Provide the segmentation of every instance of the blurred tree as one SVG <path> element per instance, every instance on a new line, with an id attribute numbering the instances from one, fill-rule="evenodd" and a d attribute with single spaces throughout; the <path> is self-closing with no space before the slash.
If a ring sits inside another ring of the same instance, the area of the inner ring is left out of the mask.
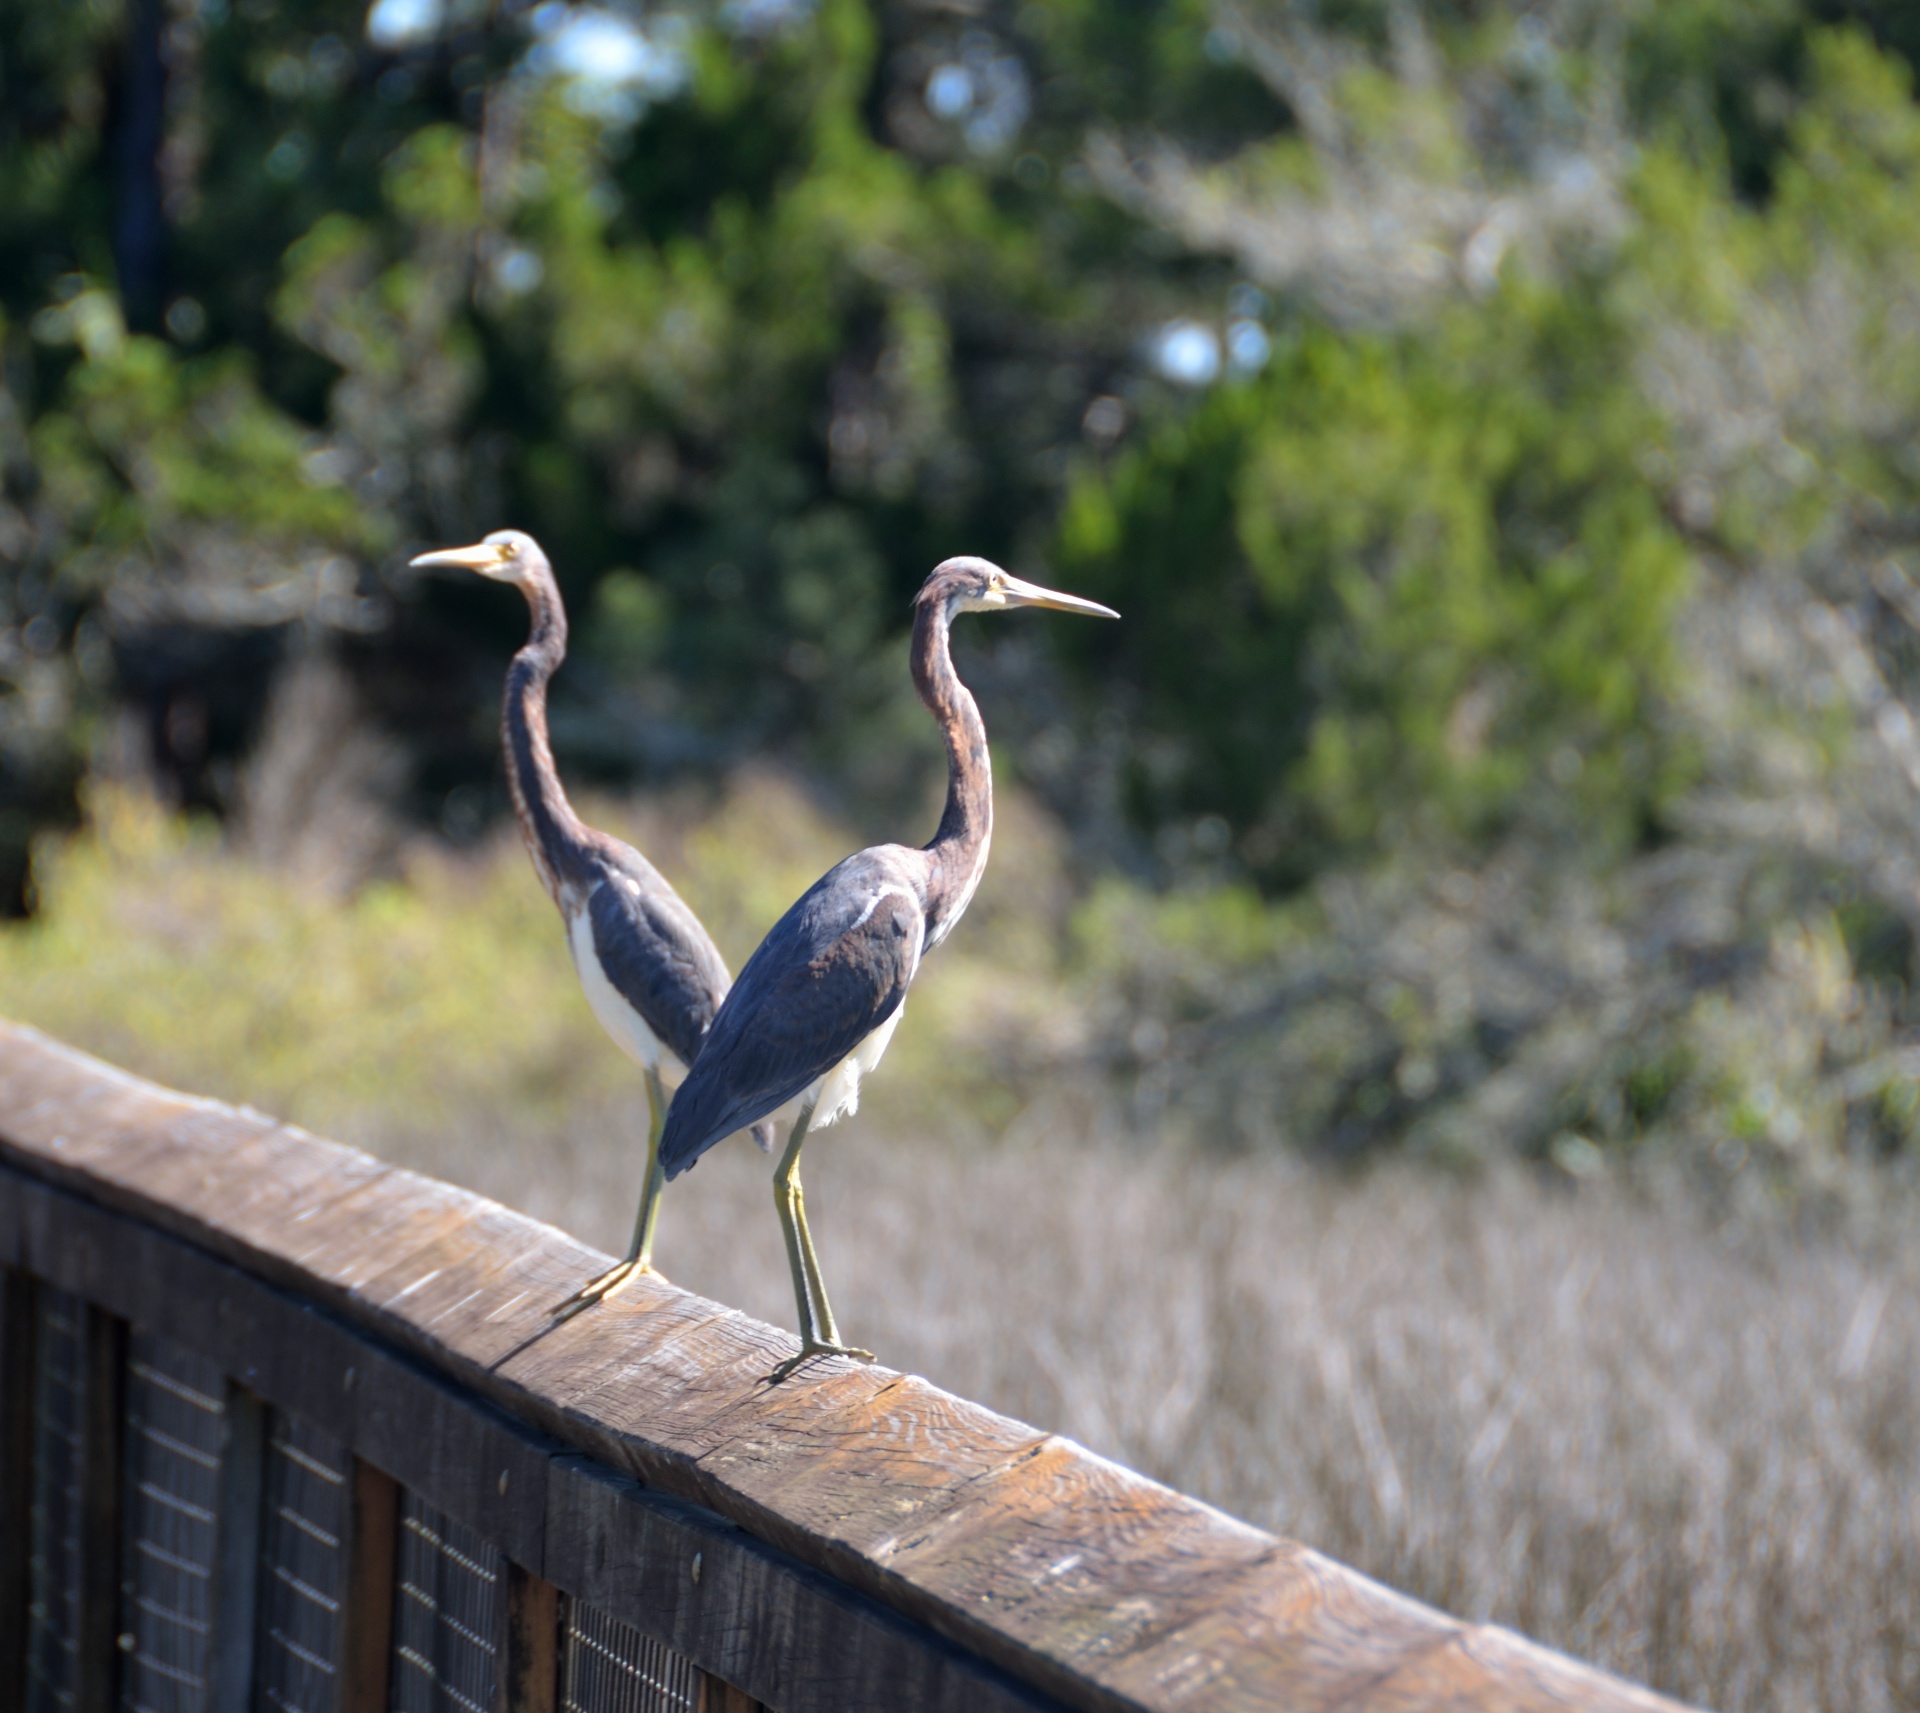
<path id="1" fill-rule="evenodd" d="M 516 523 L 549 542 L 577 620 L 553 721 L 568 771 L 618 782 L 770 756 L 802 765 L 856 815 L 920 798 L 933 761 L 898 651 L 912 588 L 941 555 L 978 550 L 1113 600 L 1127 624 L 962 640 L 1017 762 L 1076 826 L 1088 859 L 1132 872 L 1091 898 L 1080 953 L 1113 1011 L 1098 1037 L 1163 1090 L 1200 1063 L 1238 1126 L 1357 1147 L 1382 1137 L 1630 1140 L 1661 1125 L 1718 1124 L 1750 1151 L 1814 1134 L 1907 1136 L 1900 1049 L 1920 913 L 1918 347 L 1920 116 L 1902 58 L 1920 50 L 1912 9 L 1865 0 L 1680 0 L 1629 8 L 1450 0 L 724 0 L 79 0 L 0 10 L 0 902 L 24 906 L 31 831 L 72 814 L 83 768 L 127 734 L 179 802 L 228 812 L 277 675 L 319 651 L 347 670 L 360 704 L 340 729 L 385 728 L 405 762 L 362 769 L 423 820 L 465 837 L 501 807 L 492 710 L 519 607 L 400 571 L 409 547 Z"/>
<path id="2" fill-rule="evenodd" d="M 1139 618 L 1114 637 L 1072 640 L 1082 713 L 1039 690 L 1007 705 L 1052 710 L 1035 774 L 1076 814 L 1094 748 L 1113 762 L 1140 859 L 1224 818 L 1237 864 L 1272 889 L 1405 837 L 1487 841 L 1536 803 L 1616 850 L 1648 835 L 1688 761 L 1653 729 L 1684 558 L 1654 457 L 1667 429 L 1639 385 L 1632 160 L 1654 145 L 1757 206 L 1773 197 L 1824 6 L 1699 0 L 1627 14 L 1375 2 L 1282 8 L 1199 0 L 1040 0 L 954 12 L 863 0 L 740 0 L 723 8 L 405 0 L 94 0 L 0 19 L 0 311 L 5 314 L 6 616 L 33 676 L 38 761 L 7 764 L 21 826 L 57 810 L 115 692 L 143 700 L 155 761 L 188 800 L 221 805 L 220 763 L 247 743 L 261 697 L 201 709 L 208 660 L 271 661 L 318 636 L 347 656 L 375 713 L 411 745 L 414 808 L 432 817 L 491 778 L 491 678 L 519 615 L 394 573 L 406 545 L 518 522 L 550 541 L 580 618 L 581 646 L 555 721 L 570 761 L 616 779 L 772 749 L 832 774 L 856 805 L 917 790 L 926 750 L 889 642 L 927 564 L 961 546 L 1032 565 L 1054 553 Z M 1019 638 L 996 644 L 1009 687 L 1043 685 L 1046 658 Z M 1862 12 L 1897 47 L 1901 16 Z"/>

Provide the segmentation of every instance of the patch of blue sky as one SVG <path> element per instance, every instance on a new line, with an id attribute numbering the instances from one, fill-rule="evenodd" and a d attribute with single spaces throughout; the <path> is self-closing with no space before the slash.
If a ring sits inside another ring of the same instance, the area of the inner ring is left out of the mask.
<path id="1" fill-rule="evenodd" d="M 689 23 L 681 14 L 670 12 L 639 16 L 612 7 L 567 5 L 549 0 L 533 11 L 530 21 L 535 40 L 524 61 L 529 72 L 563 82 L 568 104 L 578 111 L 612 122 L 631 122 L 651 103 L 672 97 L 684 88 L 691 73 L 688 52 Z"/>

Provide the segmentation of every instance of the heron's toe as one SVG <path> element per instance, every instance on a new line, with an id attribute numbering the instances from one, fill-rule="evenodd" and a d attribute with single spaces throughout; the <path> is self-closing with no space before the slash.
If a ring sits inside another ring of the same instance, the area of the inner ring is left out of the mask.
<path id="1" fill-rule="evenodd" d="M 777 1365 L 766 1378 L 769 1385 L 777 1385 L 789 1377 L 803 1365 L 814 1358 L 824 1356 L 841 1356 L 864 1362 L 875 1361 L 873 1353 L 862 1348 L 808 1340 L 796 1354 Z"/>
<path id="2" fill-rule="evenodd" d="M 648 1262 L 622 1262 L 588 1283 L 571 1296 L 553 1305 L 549 1312 L 559 1321 L 569 1319 L 588 1308 L 612 1298 L 642 1275 L 665 1282 L 665 1276 Z"/>

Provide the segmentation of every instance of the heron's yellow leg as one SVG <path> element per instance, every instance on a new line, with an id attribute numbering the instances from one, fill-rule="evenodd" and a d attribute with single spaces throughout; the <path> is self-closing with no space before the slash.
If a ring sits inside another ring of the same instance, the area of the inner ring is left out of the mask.
<path id="1" fill-rule="evenodd" d="M 783 1232 L 795 1294 L 800 1334 L 804 1345 L 815 1342 L 815 1331 L 811 1282 L 804 1260 L 800 1234 L 802 1219 L 797 1171 L 799 1155 L 814 1109 L 811 1102 L 801 1108 L 773 1178 L 774 1197 Z"/>
<path id="2" fill-rule="evenodd" d="M 817 1327 L 821 1340 L 830 1345 L 839 1345 L 840 1337 L 824 1286 L 823 1278 L 804 1209 L 804 1194 L 796 1173 L 793 1186 L 795 1222 L 797 1226 L 801 1256 L 807 1279 L 813 1295 Z"/>
<path id="3" fill-rule="evenodd" d="M 774 1176 L 774 1193 L 788 1253 L 800 1324 L 801 1351 L 777 1366 L 769 1377 L 774 1383 L 785 1379 L 803 1362 L 813 1355 L 845 1355 L 868 1361 L 873 1360 L 871 1352 L 842 1344 L 827 1298 L 807 1223 L 798 1171 L 801 1148 L 814 1114 L 811 1102 L 801 1110 Z"/>
<path id="4" fill-rule="evenodd" d="M 650 1106 L 645 1182 L 630 1242 L 624 1259 L 555 1308 L 562 1320 L 618 1293 L 640 1275 L 652 1272 L 651 1253 L 665 1178 L 659 1155 L 668 1101 L 657 1069 L 650 1066 L 646 1071 Z"/>
<path id="5" fill-rule="evenodd" d="M 649 1067 L 646 1072 L 650 1098 L 650 1115 L 645 1183 L 626 1259 L 637 1272 L 651 1271 L 651 1254 L 659 1210 L 659 1203 L 665 1180 L 660 1160 L 660 1148 L 666 1116 L 668 1101 L 657 1067 Z"/>

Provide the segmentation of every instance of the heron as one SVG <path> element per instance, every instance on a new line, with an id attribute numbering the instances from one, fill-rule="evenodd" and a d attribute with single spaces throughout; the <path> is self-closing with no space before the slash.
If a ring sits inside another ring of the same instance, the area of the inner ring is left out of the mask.
<path id="1" fill-rule="evenodd" d="M 509 664 L 501 721 L 508 779 L 521 834 L 539 879 L 562 915 L 576 972 L 593 1013 L 619 1049 L 643 1068 L 649 1101 L 646 1179 L 625 1258 L 558 1306 L 563 1313 L 579 1312 L 649 1271 L 659 1204 L 660 1140 L 669 1102 L 662 1077 L 682 1074 L 695 1060 L 731 982 L 727 966 L 701 922 L 668 881 L 633 847 L 580 821 L 561 784 L 549 742 L 546 707 L 549 682 L 565 657 L 568 629 L 564 606 L 549 560 L 536 541 L 522 532 L 503 529 L 472 546 L 420 554 L 410 562 L 417 568 L 461 568 L 518 587 L 531 607 L 531 635 Z M 771 1125 L 762 1124 L 763 1146 L 771 1147 Z"/>
<path id="2" fill-rule="evenodd" d="M 935 567 L 915 597 L 910 663 L 915 690 L 942 730 L 950 769 L 944 810 L 933 839 L 921 848 L 886 843 L 859 851 L 832 868 L 785 913 L 744 966 L 668 1111 L 659 1151 L 663 1182 L 678 1176 L 725 1136 L 798 1098 L 800 1106 L 772 1181 L 797 1304 L 802 1349 L 769 1376 L 776 1383 L 813 1355 L 841 1355 L 871 1361 L 871 1353 L 843 1342 L 827 1296 L 805 1212 L 799 1174 L 800 1151 L 808 1134 L 856 1111 L 863 1079 L 877 1067 L 900 1021 L 904 1000 L 926 954 L 944 942 L 966 909 L 985 871 L 992 829 L 992 784 L 986 731 L 974 698 L 953 669 L 948 635 L 956 614 L 1040 607 L 1111 618 L 1120 616 L 1101 604 L 1025 582 L 984 559 L 963 555 Z"/>

